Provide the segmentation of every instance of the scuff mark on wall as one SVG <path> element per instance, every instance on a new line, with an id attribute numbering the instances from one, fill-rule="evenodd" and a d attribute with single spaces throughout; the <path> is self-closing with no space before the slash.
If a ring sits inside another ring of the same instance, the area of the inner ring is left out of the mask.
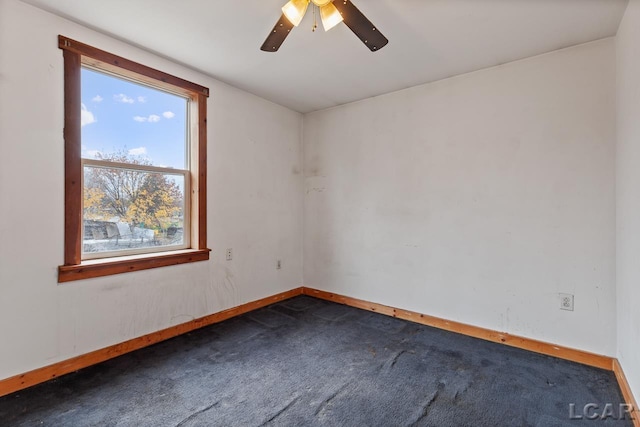
<path id="1" fill-rule="evenodd" d="M 312 192 L 323 192 L 327 189 L 324 187 L 314 187 L 306 190 L 306 194 L 308 194 Z"/>
<path id="2" fill-rule="evenodd" d="M 219 265 L 219 277 L 216 281 L 217 285 L 214 290 L 218 304 L 221 306 L 217 308 L 227 308 L 238 304 L 238 291 L 235 276 L 232 270 L 228 267 L 223 265 Z"/>

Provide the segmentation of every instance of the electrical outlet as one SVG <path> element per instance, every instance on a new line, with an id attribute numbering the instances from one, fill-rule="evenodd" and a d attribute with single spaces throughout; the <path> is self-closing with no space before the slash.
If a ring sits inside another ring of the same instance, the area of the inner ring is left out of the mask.
<path id="1" fill-rule="evenodd" d="M 282 268 L 281 260 L 277 260 L 276 266 L 276 270 L 277 268 L 278 270 Z"/>
<path id="2" fill-rule="evenodd" d="M 573 294 L 569 294 L 559 293 L 560 301 L 560 309 L 570 311 L 574 311 L 574 296 Z"/>
<path id="3" fill-rule="evenodd" d="M 231 261 L 233 259 L 232 248 L 227 248 L 226 253 L 226 259 L 227 261 Z"/>

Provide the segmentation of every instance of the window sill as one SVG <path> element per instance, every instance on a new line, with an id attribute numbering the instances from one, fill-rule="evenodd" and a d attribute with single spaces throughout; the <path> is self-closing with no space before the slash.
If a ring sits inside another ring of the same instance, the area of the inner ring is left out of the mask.
<path id="1" fill-rule="evenodd" d="M 109 258 L 108 259 L 88 260 L 76 265 L 63 265 L 58 267 L 58 283 L 80 280 L 117 274 L 174 265 L 208 260 L 210 249 L 188 249 L 168 252 Z"/>

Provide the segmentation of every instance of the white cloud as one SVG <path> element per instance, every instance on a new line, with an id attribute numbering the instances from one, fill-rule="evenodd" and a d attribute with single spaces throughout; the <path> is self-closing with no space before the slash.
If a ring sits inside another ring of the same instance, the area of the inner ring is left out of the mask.
<path id="1" fill-rule="evenodd" d="M 135 116 L 134 115 L 133 120 L 139 122 L 148 122 L 153 123 L 161 121 L 161 117 L 157 115 L 153 114 L 147 117 L 141 116 Z"/>
<path id="2" fill-rule="evenodd" d="M 96 95 L 96 96 L 92 98 L 92 101 L 98 103 L 102 101 L 103 101 L 103 99 L 100 95 Z"/>
<path id="3" fill-rule="evenodd" d="M 165 118 L 170 119 L 176 116 L 175 115 L 173 112 L 169 111 L 166 111 L 161 114 L 165 117 Z"/>
<path id="4" fill-rule="evenodd" d="M 129 150 L 128 153 L 129 155 L 138 156 L 144 155 L 148 152 L 147 151 L 146 147 L 137 147 L 139 148 L 134 148 Z"/>
<path id="5" fill-rule="evenodd" d="M 86 107 L 84 103 L 82 103 L 81 106 L 81 127 L 83 127 L 86 125 L 94 123 L 97 121 L 93 113 L 89 111 Z"/>
<path id="6" fill-rule="evenodd" d="M 138 96 L 137 99 L 137 101 L 141 103 L 145 103 L 146 102 L 146 98 L 143 96 Z"/>
<path id="7" fill-rule="evenodd" d="M 102 152 L 98 150 L 83 150 L 83 157 L 93 158 L 95 159 L 102 155 Z"/>
<path id="8" fill-rule="evenodd" d="M 114 95 L 114 100 L 115 100 L 122 103 L 127 103 L 132 104 L 136 101 L 132 98 L 131 98 L 124 94 L 120 93 L 121 94 Z"/>

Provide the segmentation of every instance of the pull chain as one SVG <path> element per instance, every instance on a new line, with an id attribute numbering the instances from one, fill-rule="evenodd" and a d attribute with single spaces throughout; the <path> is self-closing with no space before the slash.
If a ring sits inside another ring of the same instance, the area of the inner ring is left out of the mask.
<path id="1" fill-rule="evenodd" d="M 316 7 L 315 4 L 312 4 L 313 10 L 313 23 L 312 32 L 316 32 L 315 31 L 317 27 L 316 9 L 317 5 Z"/>

